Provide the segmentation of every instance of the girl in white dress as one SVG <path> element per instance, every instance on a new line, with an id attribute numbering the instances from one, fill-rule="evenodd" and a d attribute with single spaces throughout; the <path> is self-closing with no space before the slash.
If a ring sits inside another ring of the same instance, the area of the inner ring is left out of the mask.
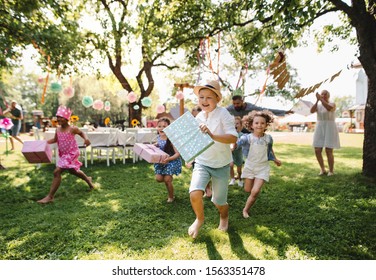
<path id="1" fill-rule="evenodd" d="M 274 153 L 272 145 L 273 145 L 273 140 L 271 136 L 265 133 L 267 127 L 273 120 L 272 114 L 267 111 L 252 111 L 249 115 L 245 117 L 245 127 L 252 132 L 246 136 L 250 146 L 248 155 L 244 165 L 244 167 L 241 178 L 244 178 L 244 190 L 250 194 L 243 209 L 242 213 L 244 218 L 249 218 L 249 211 L 255 202 L 265 181 L 268 182 L 269 180 L 270 167 L 268 161 L 272 159 L 277 166 L 281 166 L 281 161 L 277 159 Z M 241 144 L 239 139 L 237 144 Z"/>
<path id="2" fill-rule="evenodd" d="M 337 127 L 335 121 L 335 113 L 336 107 L 335 103 L 329 102 L 330 94 L 327 90 L 322 90 L 321 94 L 317 93 L 316 94 L 317 101 L 312 107 L 310 111 L 313 113 L 317 112 L 317 121 L 315 130 L 313 138 L 313 146 L 315 150 L 315 154 L 321 170 L 319 175 L 326 175 L 330 176 L 334 175 L 334 160 L 333 149 L 339 149 L 340 147 L 339 135 Z M 327 174 L 322 154 L 324 146 L 327 157 L 329 169 Z"/>

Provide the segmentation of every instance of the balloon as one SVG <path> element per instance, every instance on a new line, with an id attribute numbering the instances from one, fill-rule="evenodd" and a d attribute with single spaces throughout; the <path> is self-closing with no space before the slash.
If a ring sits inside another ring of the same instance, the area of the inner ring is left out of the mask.
<path id="1" fill-rule="evenodd" d="M 182 91 L 178 91 L 176 94 L 176 98 L 179 100 L 183 99 L 184 97 L 184 95 Z"/>
<path id="2" fill-rule="evenodd" d="M 82 100 L 82 102 L 83 106 L 87 108 L 92 106 L 93 104 L 93 98 L 90 96 L 84 96 Z"/>
<path id="3" fill-rule="evenodd" d="M 145 107 L 150 107 L 152 105 L 152 101 L 149 97 L 145 97 L 141 100 L 141 104 Z"/>
<path id="4" fill-rule="evenodd" d="M 165 106 L 163 105 L 158 105 L 156 109 L 157 113 L 160 114 L 164 112 L 165 112 Z"/>
<path id="5" fill-rule="evenodd" d="M 74 95 L 74 88 L 73 88 L 69 86 L 70 87 L 68 87 L 63 90 L 64 95 L 68 97 L 68 98 L 72 98 Z"/>
<path id="6" fill-rule="evenodd" d="M 99 100 L 95 100 L 93 104 L 93 108 L 97 110 L 102 110 L 104 106 L 103 101 Z"/>
<path id="7" fill-rule="evenodd" d="M 131 92 L 127 95 L 127 100 L 128 98 L 129 103 L 134 103 L 137 99 L 137 97 L 133 91 Z"/>
<path id="8" fill-rule="evenodd" d="M 52 82 L 50 86 L 50 88 L 52 92 L 57 92 L 55 93 L 61 92 L 62 88 L 61 84 L 57 82 Z"/>

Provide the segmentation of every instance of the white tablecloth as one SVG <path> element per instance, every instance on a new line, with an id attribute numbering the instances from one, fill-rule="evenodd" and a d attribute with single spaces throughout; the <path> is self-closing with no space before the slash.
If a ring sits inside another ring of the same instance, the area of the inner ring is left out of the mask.
<path id="1" fill-rule="evenodd" d="M 145 129 L 139 129 L 135 130 L 128 130 L 135 133 L 136 143 L 152 143 L 156 142 L 157 133 L 155 130 Z M 92 146 L 106 146 L 111 133 L 107 131 L 97 131 L 93 132 L 86 132 L 86 134 L 91 143 Z M 112 144 L 114 145 L 118 144 L 123 144 L 124 140 L 124 136 L 127 131 L 115 131 L 116 135 L 112 135 L 114 140 Z M 44 140 L 48 140 L 53 138 L 55 134 L 55 131 L 45 131 L 44 134 Z M 80 136 L 76 135 L 76 139 L 77 143 L 81 146 L 83 145 L 83 140 Z"/>
<path id="2" fill-rule="evenodd" d="M 103 146 L 107 145 L 108 139 L 110 135 L 110 132 L 87 132 L 86 134 L 88 139 L 90 140 L 92 146 Z M 55 133 L 55 131 L 46 131 L 44 134 L 44 139 L 47 140 L 51 139 L 54 137 Z M 83 140 L 79 135 L 75 135 L 77 136 L 75 137 L 78 144 L 79 145 L 83 145 Z"/>

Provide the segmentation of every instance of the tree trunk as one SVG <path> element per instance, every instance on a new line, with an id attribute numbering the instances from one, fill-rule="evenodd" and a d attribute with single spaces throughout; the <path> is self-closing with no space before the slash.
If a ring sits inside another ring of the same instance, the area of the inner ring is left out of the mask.
<path id="1" fill-rule="evenodd" d="M 362 171 L 364 176 L 371 177 L 376 177 L 376 80 L 369 77 L 368 87 L 368 91 L 367 102 L 365 108 L 364 134 L 363 155 L 363 167 Z"/>

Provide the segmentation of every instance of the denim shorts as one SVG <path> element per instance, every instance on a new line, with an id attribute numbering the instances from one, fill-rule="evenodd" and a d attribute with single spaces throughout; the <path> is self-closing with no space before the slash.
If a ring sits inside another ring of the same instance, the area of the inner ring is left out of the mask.
<path id="1" fill-rule="evenodd" d="M 10 134 L 13 136 L 18 136 L 21 128 L 21 123 L 20 121 L 10 129 Z"/>
<path id="2" fill-rule="evenodd" d="M 206 185 L 211 181 L 212 183 L 212 196 L 211 201 L 215 204 L 220 206 L 227 205 L 228 187 L 228 183 L 230 176 L 230 164 L 220 168 L 213 168 L 206 166 L 200 164 L 196 162 L 193 170 L 191 182 L 189 192 L 192 192 L 198 190 L 205 192 Z"/>

